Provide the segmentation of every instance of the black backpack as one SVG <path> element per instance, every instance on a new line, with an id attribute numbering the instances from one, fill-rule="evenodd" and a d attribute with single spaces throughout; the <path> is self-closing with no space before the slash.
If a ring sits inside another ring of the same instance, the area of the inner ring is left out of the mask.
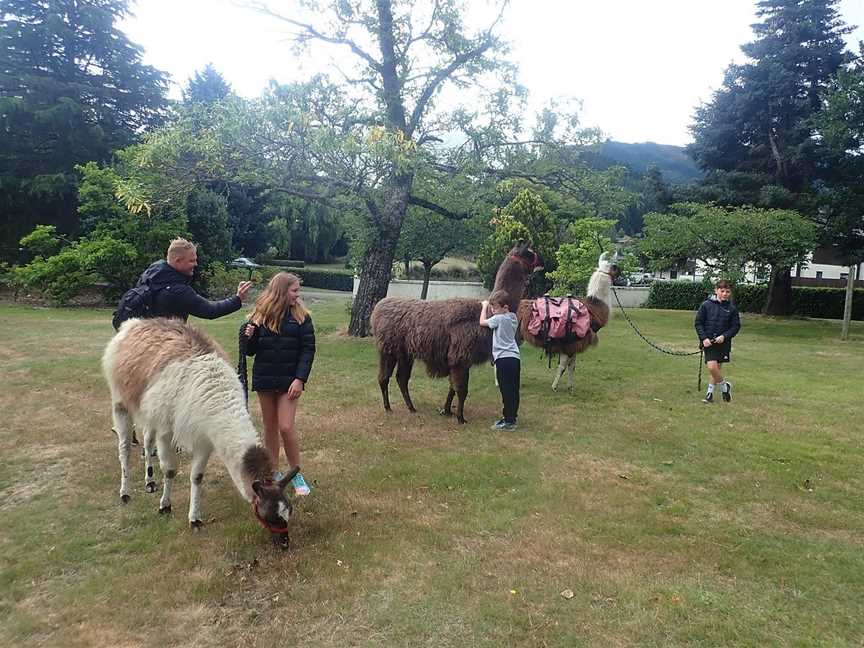
<path id="1" fill-rule="evenodd" d="M 160 290 L 166 287 L 166 285 L 153 286 L 148 283 L 143 283 L 127 290 L 120 299 L 112 317 L 112 323 L 116 331 L 124 321 L 133 318 L 144 318 L 153 317 L 152 311 L 154 296 Z"/>

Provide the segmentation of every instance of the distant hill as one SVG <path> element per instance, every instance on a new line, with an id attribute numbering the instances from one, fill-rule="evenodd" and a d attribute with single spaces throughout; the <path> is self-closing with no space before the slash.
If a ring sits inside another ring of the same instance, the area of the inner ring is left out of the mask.
<path id="1" fill-rule="evenodd" d="M 638 174 L 644 173 L 650 164 L 654 164 L 662 171 L 664 179 L 671 184 L 685 184 L 701 178 L 702 173 L 691 158 L 686 153 L 684 147 L 658 144 L 652 142 L 638 143 L 627 143 L 608 141 L 599 146 L 599 153 L 602 157 L 628 167 Z"/>

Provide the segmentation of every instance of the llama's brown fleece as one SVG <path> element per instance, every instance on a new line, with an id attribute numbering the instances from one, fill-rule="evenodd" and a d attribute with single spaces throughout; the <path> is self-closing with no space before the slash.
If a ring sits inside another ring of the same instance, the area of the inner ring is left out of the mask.
<path id="1" fill-rule="evenodd" d="M 131 411 L 137 410 L 144 392 L 153 382 L 160 371 L 171 363 L 215 352 L 227 360 L 227 355 L 213 339 L 198 329 L 177 319 L 154 318 L 133 321 L 123 327 L 125 334 L 117 346 L 113 360 L 113 383 L 119 391 L 118 397 L 124 406 Z"/>

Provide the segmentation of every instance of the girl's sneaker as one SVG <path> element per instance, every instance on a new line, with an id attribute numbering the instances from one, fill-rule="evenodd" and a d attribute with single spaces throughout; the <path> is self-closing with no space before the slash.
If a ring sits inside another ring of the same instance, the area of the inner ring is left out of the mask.
<path id="1" fill-rule="evenodd" d="M 310 495 L 311 489 L 305 481 L 301 473 L 298 473 L 291 481 L 294 488 L 294 492 L 296 496 L 305 496 Z"/>

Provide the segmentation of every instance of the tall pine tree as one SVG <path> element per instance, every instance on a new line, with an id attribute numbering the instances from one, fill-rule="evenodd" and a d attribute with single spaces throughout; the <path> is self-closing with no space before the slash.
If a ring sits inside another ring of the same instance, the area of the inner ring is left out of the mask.
<path id="1" fill-rule="evenodd" d="M 74 231 L 75 207 L 74 165 L 91 161 L 106 162 L 113 151 L 134 142 L 142 130 L 161 124 L 166 116 L 166 75 L 141 62 L 142 48 L 130 42 L 115 24 L 129 13 L 129 0 L 0 0 L 0 215 L 0 258 L 10 258 L 17 250 L 17 239 L 37 222 L 58 224 L 60 231 Z"/>
<path id="2" fill-rule="evenodd" d="M 825 156 L 820 140 L 814 136 L 814 120 L 821 108 L 821 97 L 838 70 L 849 58 L 843 38 L 850 30 L 840 19 L 837 8 L 840 0 L 759 0 L 757 15 L 761 21 L 753 25 L 755 40 L 741 47 L 751 61 L 741 65 L 732 65 L 727 69 L 723 85 L 708 103 L 698 108 L 691 128 L 695 140 L 688 150 L 704 170 L 751 175 L 762 185 L 759 201 L 763 207 L 793 207 L 804 214 L 815 216 L 815 183 L 819 179 Z M 777 268 L 772 275 L 766 312 L 773 314 L 787 314 L 791 303 L 790 268 Z"/>

